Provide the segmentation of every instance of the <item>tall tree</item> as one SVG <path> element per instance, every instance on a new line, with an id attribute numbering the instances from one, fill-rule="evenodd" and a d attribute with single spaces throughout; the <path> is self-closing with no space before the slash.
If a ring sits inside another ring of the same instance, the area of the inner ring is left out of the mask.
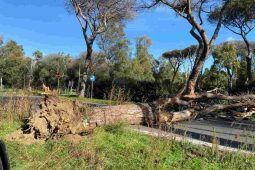
<path id="1" fill-rule="evenodd" d="M 91 60 L 93 49 L 93 45 L 95 40 L 98 36 L 106 31 L 113 23 L 120 22 L 131 17 L 133 13 L 133 7 L 135 4 L 135 0 L 121 0 L 123 1 L 115 0 L 109 0 L 105 1 L 99 0 L 70 0 L 72 6 L 82 29 L 83 35 L 86 43 L 87 53 L 85 60 L 85 66 L 83 76 L 83 80 L 81 86 L 80 96 L 83 97 L 85 92 L 88 72 L 89 72 L 89 67 L 93 72 L 92 58 Z"/>
<path id="2" fill-rule="evenodd" d="M 4 46 L 3 51 L 3 55 L 6 57 L 12 58 L 16 58 L 23 57 L 24 55 L 24 50 L 22 46 L 23 45 L 18 45 L 17 42 L 16 42 L 12 40 L 8 41 Z"/>
<path id="3" fill-rule="evenodd" d="M 255 27 L 255 1 L 253 0 L 232 0 L 231 2 L 226 9 L 224 13 L 223 23 L 226 28 L 236 34 L 241 36 L 246 45 L 247 52 L 246 59 L 247 67 L 246 65 L 247 73 L 247 82 L 250 82 L 249 83 L 253 80 L 252 71 L 252 59 L 253 51 L 252 46 L 250 42 L 247 37 L 247 36 Z M 216 9 L 209 17 L 209 21 L 213 22 L 219 18 L 219 13 L 220 13 L 219 9 Z"/>
<path id="4" fill-rule="evenodd" d="M 37 62 L 39 62 L 43 57 L 43 53 L 41 51 L 37 50 L 35 51 L 34 51 L 32 55 L 34 58 L 35 59 L 31 59 L 30 64 L 29 79 L 28 86 L 29 90 L 31 90 L 31 86 L 33 81 L 33 74 L 34 68 Z"/>
<path id="5" fill-rule="evenodd" d="M 16 42 L 12 40 L 11 40 L 2 45 L 0 50 L 1 52 L 0 59 L 0 63 L 2 82 L 4 82 L 7 86 L 12 87 L 21 87 L 26 84 L 26 78 L 28 74 L 29 70 L 29 65 L 30 59 L 25 57 L 23 47 Z"/>
<path id="6" fill-rule="evenodd" d="M 116 23 L 110 27 L 106 32 L 99 36 L 98 43 L 100 49 L 103 54 L 106 58 L 105 64 L 107 64 L 110 68 L 110 73 L 114 81 L 120 79 L 125 79 L 131 76 L 131 67 L 130 50 L 129 45 L 130 43 L 126 36 L 124 31 L 125 25 L 122 23 Z"/>
<path id="7" fill-rule="evenodd" d="M 152 56 L 149 52 L 149 47 L 150 47 L 152 43 L 150 39 L 146 36 L 142 36 L 144 37 L 138 37 L 136 40 L 136 53 L 135 57 L 133 61 L 133 75 L 135 80 L 140 81 L 146 81 L 151 82 L 149 81 L 154 81 L 153 73 L 152 70 L 152 66 L 151 62 Z"/>
<path id="8" fill-rule="evenodd" d="M 143 6 L 148 7 L 153 7 L 157 5 L 164 5 L 175 11 L 178 16 L 180 16 L 187 21 L 191 26 L 190 34 L 197 40 L 198 44 L 198 50 L 195 62 L 186 86 L 181 93 L 182 94 L 194 95 L 199 76 L 205 62 L 209 54 L 221 28 L 224 17 L 224 12 L 226 8 L 230 1 L 231 0 L 216 0 L 218 1 L 212 0 L 151 0 L 149 1 L 143 1 Z M 216 8 L 220 10 L 220 11 L 216 26 L 211 37 L 208 39 L 208 33 L 204 26 L 204 18 L 205 14 L 211 13 Z"/>
<path id="9" fill-rule="evenodd" d="M 220 66 L 220 67 L 225 69 L 227 74 L 229 77 L 229 90 L 232 90 L 233 86 L 233 79 L 235 74 L 236 76 L 237 71 L 240 66 L 240 63 L 237 57 L 237 53 L 235 45 L 227 42 L 219 46 L 214 49 L 212 54 L 216 63 Z"/>

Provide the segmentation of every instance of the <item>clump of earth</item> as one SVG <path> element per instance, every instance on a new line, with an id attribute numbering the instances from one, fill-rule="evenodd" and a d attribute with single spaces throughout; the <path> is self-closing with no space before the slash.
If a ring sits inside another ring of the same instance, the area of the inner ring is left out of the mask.
<path id="1" fill-rule="evenodd" d="M 87 119 L 91 112 L 90 108 L 82 104 L 77 101 L 60 101 L 57 97 L 49 96 L 45 96 L 44 100 L 40 103 L 39 108 L 36 112 L 32 114 L 28 120 L 27 127 L 23 131 L 26 133 L 33 134 L 35 139 L 56 138 L 68 134 L 75 134 L 90 133 L 94 129 L 96 125 L 89 123 Z"/>
<path id="2" fill-rule="evenodd" d="M 76 101 L 60 101 L 57 97 L 53 96 L 48 96 L 46 95 L 43 100 L 39 105 L 39 109 L 38 109 L 33 113 L 31 115 L 25 123 L 24 122 L 23 128 L 16 131 L 8 135 L 5 139 L 12 141 L 17 141 L 26 144 L 41 143 L 46 140 L 51 138 L 52 139 L 56 139 L 60 137 L 64 137 L 68 140 L 71 139 L 80 138 L 83 134 L 87 134 L 92 132 L 96 125 L 97 124 L 89 123 L 87 119 L 89 117 L 89 113 L 91 113 L 91 109 L 85 105 Z"/>

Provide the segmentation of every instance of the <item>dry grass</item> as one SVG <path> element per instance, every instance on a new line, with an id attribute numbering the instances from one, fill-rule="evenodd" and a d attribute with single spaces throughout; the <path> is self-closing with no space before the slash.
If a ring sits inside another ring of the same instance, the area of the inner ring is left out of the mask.
<path id="1" fill-rule="evenodd" d="M 5 116 L 8 122 L 12 122 L 16 120 L 16 121 L 20 121 L 25 117 L 29 116 L 29 114 L 32 104 L 29 100 L 28 96 L 30 95 L 24 93 L 22 94 L 17 95 L 19 96 L 15 96 L 12 94 L 5 95 L 5 97 L 6 97 L 4 101 L 0 103 L 0 113 L 3 117 Z"/>

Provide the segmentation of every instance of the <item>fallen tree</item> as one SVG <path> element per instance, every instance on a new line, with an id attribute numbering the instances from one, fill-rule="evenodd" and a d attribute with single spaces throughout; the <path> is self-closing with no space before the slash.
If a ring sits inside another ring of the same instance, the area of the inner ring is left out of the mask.
<path id="1" fill-rule="evenodd" d="M 46 94 L 43 100 L 39 105 L 39 108 L 33 112 L 26 122 L 23 129 L 23 133 L 33 135 L 35 139 L 41 139 L 56 138 L 70 134 L 77 134 L 82 135 L 90 133 L 97 127 L 100 126 L 122 122 L 132 125 L 145 125 L 151 127 L 159 126 L 161 124 L 168 123 L 172 123 L 189 119 L 193 116 L 193 112 L 189 111 L 172 112 L 172 115 L 167 112 L 159 112 L 154 109 L 158 108 L 152 105 L 146 104 L 130 104 L 111 106 L 90 107 L 83 103 L 76 101 L 62 101 L 56 97 L 47 95 Z"/>
<path id="2" fill-rule="evenodd" d="M 96 127 L 122 122 L 132 125 L 145 125 L 151 127 L 158 127 L 163 124 L 170 124 L 182 121 L 190 120 L 200 116 L 216 115 L 220 112 L 230 113 L 234 117 L 240 119 L 249 117 L 253 115 L 255 111 L 255 95 L 227 96 L 220 94 L 206 93 L 191 96 L 193 97 L 178 95 L 169 99 L 163 99 L 153 103 L 154 104 L 128 104 L 122 105 L 93 107 L 81 102 L 75 101 L 62 101 L 57 97 L 45 95 L 38 108 L 33 111 L 23 127 L 23 133 L 32 135 L 36 139 L 41 139 L 56 138 L 67 135 L 72 134 L 84 135 L 92 132 Z"/>
<path id="3" fill-rule="evenodd" d="M 108 124 L 116 123 L 121 122 L 126 122 L 131 125 L 140 124 L 144 124 L 151 125 L 157 121 L 157 116 L 153 115 L 153 113 L 150 106 L 145 104 L 132 104 L 112 106 L 92 107 L 80 102 L 76 101 L 62 101 L 55 97 L 46 95 L 43 100 L 39 105 L 39 109 L 32 113 L 25 125 L 23 132 L 29 134 L 33 134 L 34 138 L 39 139 L 55 138 L 69 134 L 78 134 L 82 135 L 92 132 L 94 128 Z"/>
<path id="4" fill-rule="evenodd" d="M 39 105 L 39 109 L 32 113 L 26 124 L 25 133 L 33 134 L 33 136 L 37 139 L 53 138 L 70 134 L 77 134 L 81 135 L 91 133 L 96 127 L 120 122 L 125 122 L 131 125 L 145 125 L 151 127 L 157 127 L 163 124 L 170 124 L 182 121 L 194 119 L 197 116 L 205 116 L 215 114 L 223 111 L 227 113 L 231 113 L 233 117 L 245 118 L 253 115 L 255 108 L 255 95 L 231 96 L 227 96 L 219 94 L 200 94 L 196 97 L 190 98 L 186 96 L 181 96 L 155 102 L 154 105 L 150 104 L 131 104 L 111 106 L 91 107 L 83 103 L 76 101 L 62 101 L 55 97 L 46 95 L 43 100 Z M 228 104 L 212 104 L 215 102 L 219 102 L 219 100 L 227 100 Z"/>

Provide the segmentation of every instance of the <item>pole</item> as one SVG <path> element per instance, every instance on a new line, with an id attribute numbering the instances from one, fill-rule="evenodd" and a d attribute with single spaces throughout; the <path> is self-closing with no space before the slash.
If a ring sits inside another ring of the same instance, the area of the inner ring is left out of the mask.
<path id="1" fill-rule="evenodd" d="M 81 81 L 80 83 L 80 79 L 81 73 L 80 64 L 79 64 L 78 77 L 78 83 L 77 88 L 77 92 L 79 92 Z"/>
<path id="2" fill-rule="evenodd" d="M 31 60 L 30 69 L 29 81 L 28 86 L 29 90 L 31 90 L 31 86 L 33 74 L 33 60 Z"/>
<path id="3" fill-rule="evenodd" d="M 0 81 L 0 88 L 2 91 L 3 87 L 3 78 L 1 76 Z"/>
<path id="4" fill-rule="evenodd" d="M 58 77 L 57 81 L 58 80 L 57 84 L 58 83 L 57 85 L 58 87 L 58 93 L 60 90 L 59 89 L 60 85 L 60 81 Z"/>
<path id="5" fill-rule="evenodd" d="M 92 82 L 91 93 L 91 100 L 93 97 L 93 81 L 90 82 Z"/>

